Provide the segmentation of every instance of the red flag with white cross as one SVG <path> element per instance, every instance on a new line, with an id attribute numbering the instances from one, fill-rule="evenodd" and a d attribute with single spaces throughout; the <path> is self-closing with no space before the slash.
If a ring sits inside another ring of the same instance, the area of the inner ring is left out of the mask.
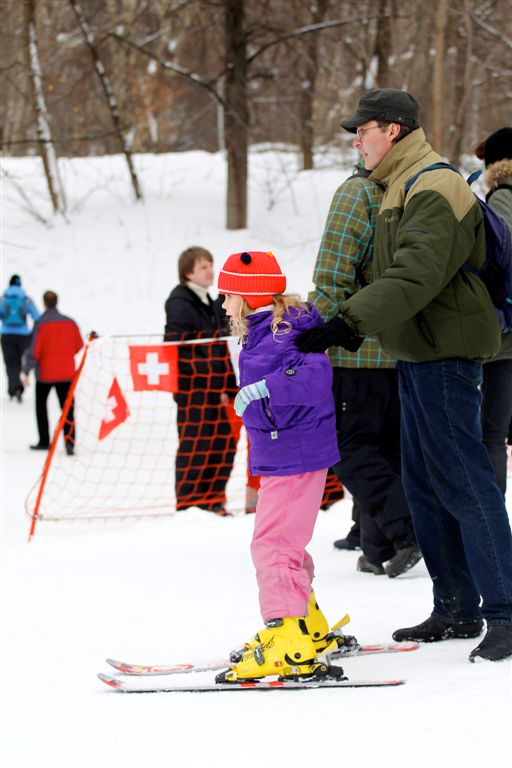
<path id="1" fill-rule="evenodd" d="M 178 389 L 178 347 L 174 345 L 159 345 L 129 346 L 130 364 L 130 369 L 135 391 L 158 390 L 176 393 Z"/>
<path id="2" fill-rule="evenodd" d="M 103 440 L 116 428 L 128 418 L 129 414 L 129 410 L 125 399 L 116 378 L 114 378 L 108 394 L 104 413 L 99 432 L 99 440 Z"/>

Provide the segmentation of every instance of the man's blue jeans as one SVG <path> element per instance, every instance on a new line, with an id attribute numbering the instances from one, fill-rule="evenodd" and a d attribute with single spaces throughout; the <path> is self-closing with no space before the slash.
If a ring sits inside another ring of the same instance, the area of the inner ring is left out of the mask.
<path id="1" fill-rule="evenodd" d="M 443 361 L 414 363 L 400 361 L 397 365 L 401 406 L 403 485 L 411 510 L 416 533 L 433 585 L 435 615 L 450 623 L 486 618 L 488 624 L 512 625 L 512 537 L 507 512 L 486 450 L 483 444 L 480 417 L 482 368 L 480 364 L 460 359 L 448 359 Z"/>
<path id="2" fill-rule="evenodd" d="M 482 391 L 483 399 L 481 416 L 483 439 L 496 475 L 499 488 L 504 496 L 506 492 L 507 464 L 507 441 L 512 421 L 512 359 L 502 359 L 488 362 L 483 368 L 483 376 Z"/>

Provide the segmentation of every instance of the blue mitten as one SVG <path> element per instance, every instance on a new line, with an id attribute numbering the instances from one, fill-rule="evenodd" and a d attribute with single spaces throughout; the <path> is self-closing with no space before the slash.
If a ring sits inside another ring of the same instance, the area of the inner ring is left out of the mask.
<path id="1" fill-rule="evenodd" d="M 235 399 L 234 405 L 236 414 L 241 417 L 250 402 L 270 396 L 264 379 L 251 384 L 247 385 L 239 391 Z"/>

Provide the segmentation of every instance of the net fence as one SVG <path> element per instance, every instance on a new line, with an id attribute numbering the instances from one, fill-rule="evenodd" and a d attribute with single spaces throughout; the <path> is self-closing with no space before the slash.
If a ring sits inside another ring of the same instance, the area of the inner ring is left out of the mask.
<path id="1" fill-rule="evenodd" d="M 88 343 L 69 398 L 56 431 L 42 475 L 28 494 L 25 505 L 27 516 L 41 520 L 107 520 L 168 515 L 193 506 L 216 512 L 241 513 L 254 510 L 259 479 L 247 475 L 247 437 L 241 421 L 234 412 L 233 403 L 237 390 L 237 345 L 234 339 L 199 339 L 183 342 L 162 342 L 160 336 L 116 336 L 96 338 Z M 344 494 L 335 475 L 329 474 L 322 506 L 326 508 Z M 72 395 L 74 399 L 74 455 L 67 455 L 64 439 Z"/>

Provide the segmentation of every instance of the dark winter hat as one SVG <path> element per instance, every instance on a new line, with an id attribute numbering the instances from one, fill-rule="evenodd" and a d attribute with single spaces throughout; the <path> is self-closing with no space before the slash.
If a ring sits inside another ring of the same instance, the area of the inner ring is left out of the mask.
<path id="1" fill-rule="evenodd" d="M 500 160 L 507 159 L 512 159 L 512 127 L 505 127 L 498 130 L 492 134 L 486 139 L 484 147 L 484 157 L 485 165 L 488 166 Z"/>
<path id="2" fill-rule="evenodd" d="M 398 123 L 416 129 L 420 124 L 419 119 L 420 105 L 412 94 L 406 91 L 394 89 L 378 89 L 369 91 L 361 97 L 356 111 L 354 115 L 341 121 L 340 125 L 349 132 L 356 133 L 357 127 L 371 120 Z"/>
<path id="3" fill-rule="evenodd" d="M 282 272 L 276 259 L 272 252 L 263 252 L 251 251 L 232 254 L 227 260 L 219 274 L 218 281 L 218 289 L 221 294 L 241 295 L 253 310 L 271 303 L 273 295 L 283 293 L 286 288 L 286 278 Z"/>
<path id="4" fill-rule="evenodd" d="M 11 277 L 9 284 L 11 286 L 21 286 L 21 279 L 19 275 L 15 274 Z"/>

